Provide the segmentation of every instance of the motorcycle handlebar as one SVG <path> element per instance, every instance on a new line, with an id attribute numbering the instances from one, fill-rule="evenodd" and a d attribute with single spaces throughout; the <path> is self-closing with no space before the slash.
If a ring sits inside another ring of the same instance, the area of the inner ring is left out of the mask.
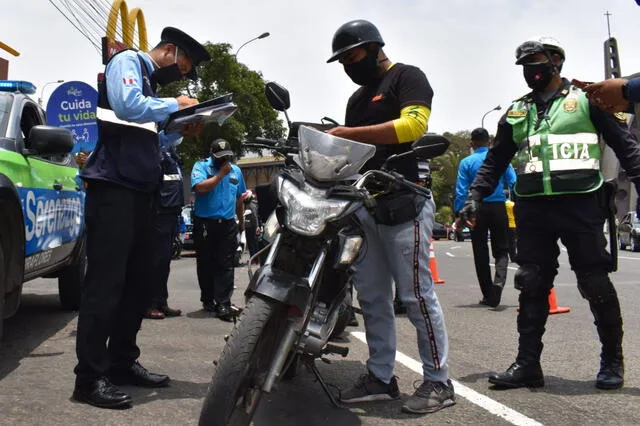
<path id="1" fill-rule="evenodd" d="M 418 185 L 405 179 L 404 176 L 399 173 L 395 172 L 384 171 L 378 170 L 373 170 L 366 172 L 376 177 L 381 178 L 387 181 L 392 183 L 396 183 L 401 185 L 420 195 L 425 195 L 430 196 L 431 192 L 428 188 Z M 364 186 L 366 182 L 366 178 L 361 185 Z"/>

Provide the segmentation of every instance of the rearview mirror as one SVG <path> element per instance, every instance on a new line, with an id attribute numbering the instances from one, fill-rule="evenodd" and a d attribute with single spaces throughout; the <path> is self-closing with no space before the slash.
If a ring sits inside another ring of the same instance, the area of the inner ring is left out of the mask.
<path id="1" fill-rule="evenodd" d="M 433 133 L 427 133 L 412 144 L 412 149 L 418 159 L 431 159 L 439 156 L 445 153 L 451 143 L 446 137 Z"/>
<path id="2" fill-rule="evenodd" d="M 281 86 L 275 82 L 268 82 L 265 86 L 265 94 L 271 106 L 276 110 L 281 111 L 285 111 L 290 108 L 290 98 L 288 90 Z"/>
<path id="3" fill-rule="evenodd" d="M 38 155 L 63 155 L 69 153 L 72 149 L 74 145 L 74 139 L 70 130 L 58 127 L 42 125 L 36 125 L 30 130 L 28 138 L 28 144 L 29 152 Z"/>

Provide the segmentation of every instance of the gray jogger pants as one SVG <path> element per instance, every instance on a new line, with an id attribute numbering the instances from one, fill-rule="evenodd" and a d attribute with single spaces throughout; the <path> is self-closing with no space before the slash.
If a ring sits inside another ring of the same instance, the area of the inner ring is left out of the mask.
<path id="1" fill-rule="evenodd" d="M 409 319 L 416 328 L 418 348 L 423 365 L 424 380 L 446 382 L 448 378 L 448 339 L 442 310 L 435 292 L 429 265 L 429 249 L 434 217 L 434 203 L 429 199 L 418 217 L 406 223 L 394 226 L 378 225 L 364 208 L 357 213 L 364 229 L 365 240 L 361 253 L 355 264 L 355 285 L 364 320 L 369 351 L 368 370 L 385 383 L 391 380 L 395 363 L 396 341 L 395 317 L 393 307 L 393 287 L 392 278 L 396 282 L 401 301 L 407 309 Z"/>

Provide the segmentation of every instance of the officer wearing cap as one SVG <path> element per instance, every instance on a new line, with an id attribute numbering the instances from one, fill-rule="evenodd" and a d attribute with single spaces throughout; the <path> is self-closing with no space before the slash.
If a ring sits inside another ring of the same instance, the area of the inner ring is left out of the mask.
<path id="1" fill-rule="evenodd" d="M 140 352 L 135 340 L 151 294 L 149 277 L 151 270 L 155 193 L 161 181 L 160 143 L 173 143 L 180 135 L 164 135 L 156 126 L 177 110 L 196 104 L 197 100 L 182 96 L 175 98 L 160 98 L 156 96 L 157 85 L 165 85 L 185 77 L 196 78 L 195 65 L 210 59 L 207 50 L 195 40 L 180 30 L 168 27 L 163 30 L 160 43 L 148 53 L 126 50 L 115 54 L 106 66 L 103 80 L 99 87 L 97 118 L 99 135 L 96 147 L 81 173 L 87 191 L 85 211 L 88 266 L 79 315 L 76 348 L 78 360 L 73 398 L 78 401 L 105 408 L 121 408 L 131 404 L 131 397 L 118 389 L 116 385 L 132 385 L 146 387 L 167 387 L 169 377 L 149 372 L 137 362 Z M 203 128 L 200 124 L 185 129 L 184 135 L 194 135 Z"/>
<path id="2" fill-rule="evenodd" d="M 519 164 L 516 168 L 518 177 L 514 190 L 517 198 L 515 213 L 518 231 L 517 250 L 519 268 L 515 275 L 515 288 L 520 290 L 517 326 L 519 337 L 518 353 L 515 362 L 503 373 L 489 375 L 489 382 L 502 388 L 539 387 L 545 384 L 540 362 L 543 346 L 542 339 L 549 311 L 548 297 L 558 270 L 558 238 L 567 249 L 571 266 L 576 275 L 579 292 L 588 302 L 593 315 L 602 347 L 600 367 L 595 384 L 599 389 L 616 389 L 624 385 L 624 370 L 622 344 L 623 331 L 620 307 L 616 291 L 608 275 L 613 269 L 613 259 L 607 250 L 603 227 L 605 219 L 609 214 L 609 189 L 601 173 L 599 135 L 612 148 L 637 190 L 640 183 L 640 147 L 625 125 L 613 116 L 589 104 L 584 92 L 559 75 L 565 59 L 565 49 L 552 37 L 540 37 L 525 42 L 516 49 L 516 64 L 523 66 L 523 77 L 532 91 L 513 103 L 499 123 L 494 145 L 488 154 L 471 187 L 471 193 L 476 205 L 495 190 L 499 180 L 514 156 Z"/>
<path id="3" fill-rule="evenodd" d="M 144 317 L 151 319 L 163 319 L 167 316 L 181 316 L 181 310 L 168 307 L 168 282 L 173 249 L 173 243 L 179 223 L 181 209 L 184 204 L 184 195 L 182 173 L 180 167 L 181 161 L 175 148 L 183 139 L 179 139 L 175 144 L 162 147 L 161 152 L 162 182 L 158 189 L 156 205 L 156 218 L 154 223 L 153 262 L 151 280 L 152 293 L 151 302 Z"/>
<path id="4" fill-rule="evenodd" d="M 193 231 L 197 254 L 197 273 L 203 307 L 206 311 L 214 313 L 223 321 L 230 321 L 239 310 L 231 303 L 234 284 L 234 256 L 238 243 L 238 233 L 244 230 L 244 204 L 241 197 L 246 191 L 244 179 L 240 168 L 232 163 L 233 155 L 229 141 L 218 139 L 211 142 L 210 157 L 194 164 L 191 176 L 192 187 L 196 195 L 194 210 L 194 226 Z"/>
<path id="5" fill-rule="evenodd" d="M 402 411 L 419 414 L 430 413 L 455 404 L 454 390 L 448 375 L 448 342 L 443 313 L 435 292 L 428 264 L 428 243 L 433 225 L 435 205 L 429 198 L 422 207 L 412 206 L 420 213 L 400 223 L 379 224 L 365 209 L 359 213 L 368 247 L 356 263 L 355 285 L 363 315 L 370 355 L 367 365 L 367 372 L 351 388 L 341 392 L 340 400 L 345 403 L 398 399 L 400 395 L 396 379 L 393 373 L 396 351 L 395 318 L 393 308 L 393 278 L 402 303 L 407 309 L 409 318 L 417 330 L 418 344 L 424 371 L 424 381 L 403 405 Z M 328 133 L 345 138 L 376 145 L 376 155 L 364 165 L 362 171 L 380 168 L 389 156 L 411 151 L 411 143 L 425 133 L 431 110 L 433 91 L 424 73 L 416 67 L 390 61 L 382 50 L 384 42 L 377 28 L 370 21 L 356 20 L 342 25 L 335 33 L 332 44 L 333 53 L 328 62 L 339 61 L 350 79 L 361 87 L 353 93 L 347 104 L 345 125 L 331 129 Z M 402 161 L 393 163 L 393 167 L 412 182 L 418 181 L 418 168 L 415 156 L 408 156 Z M 378 198 L 378 206 L 384 205 L 385 200 Z"/>
<path id="6" fill-rule="evenodd" d="M 506 282 L 509 257 L 508 220 L 505 205 L 506 198 L 503 189 L 505 185 L 512 188 L 517 178 L 513 168 L 510 164 L 505 173 L 500 179 L 500 183 L 492 194 L 483 199 L 482 208 L 477 211 L 470 227 L 475 268 L 482 295 L 480 304 L 495 307 L 499 305 L 503 288 Z M 457 218 L 457 229 L 464 229 L 464 207 L 469 195 L 469 188 L 482 164 L 489 150 L 490 136 L 485 128 L 476 128 L 471 133 L 471 143 L 474 153 L 462 159 L 458 168 L 454 208 Z M 492 280 L 488 246 L 488 235 L 489 231 L 491 235 L 491 251 L 495 261 L 495 276 Z"/>

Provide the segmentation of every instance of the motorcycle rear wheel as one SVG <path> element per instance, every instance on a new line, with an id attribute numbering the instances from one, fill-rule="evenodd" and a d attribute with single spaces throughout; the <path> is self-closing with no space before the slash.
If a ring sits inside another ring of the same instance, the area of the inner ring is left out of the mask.
<path id="1" fill-rule="evenodd" d="M 262 397 L 262 386 L 267 376 L 275 351 L 284 335 L 287 323 L 287 311 L 283 305 L 275 301 L 254 296 L 248 302 L 236 326 L 233 330 L 219 359 L 200 414 L 199 425 L 216 426 L 249 426 Z"/>

